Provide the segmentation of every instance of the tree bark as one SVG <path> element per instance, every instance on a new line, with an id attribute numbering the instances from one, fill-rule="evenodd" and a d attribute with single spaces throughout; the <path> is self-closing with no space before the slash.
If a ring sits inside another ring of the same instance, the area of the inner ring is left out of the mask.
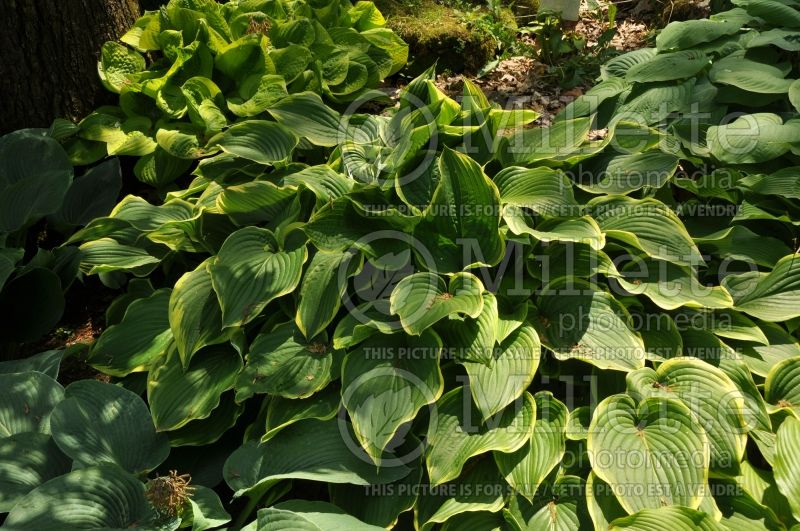
<path id="1" fill-rule="evenodd" d="M 118 39 L 133 23 L 139 15 L 139 0 L 5 0 L 0 18 L 0 134 L 24 127 L 48 127 L 54 118 L 62 117 L 74 120 L 82 118 L 98 105 L 113 101 L 113 96 L 107 93 L 100 83 L 97 71 L 97 63 L 101 46 L 105 41 Z"/>

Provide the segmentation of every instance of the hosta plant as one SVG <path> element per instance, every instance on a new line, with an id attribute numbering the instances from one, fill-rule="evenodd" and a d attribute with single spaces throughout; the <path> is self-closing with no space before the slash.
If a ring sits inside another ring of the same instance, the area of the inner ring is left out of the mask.
<path id="1" fill-rule="evenodd" d="M 120 291 L 107 312 L 107 328 L 89 350 L 87 362 L 115 383 L 74 382 L 46 408 L 28 397 L 35 362 L 10 367 L 8 398 L 0 399 L 0 428 L 21 411 L 24 424 L 51 411 L 47 432 L 75 468 L 32 478 L 8 506 L 7 528 L 89 527 L 91 504 L 99 527 L 229 526 L 234 529 L 586 529 L 685 530 L 792 529 L 800 520 L 800 278 L 797 146 L 796 71 L 788 61 L 800 10 L 773 0 L 752 0 L 714 18 L 667 26 L 654 48 L 623 55 L 606 65 L 603 82 L 569 106 L 549 128 L 533 126 L 535 112 L 496 107 L 469 81 L 458 99 L 437 89 L 431 69 L 405 87 L 394 109 L 379 115 L 348 110 L 326 125 L 311 114 L 290 129 L 274 114 L 229 125 L 194 152 L 197 160 L 158 201 L 128 194 L 113 210 L 71 235 L 67 245 L 79 245 L 81 271 Z M 79 475 L 109 471 L 110 485 L 126 485 L 124 493 L 100 504 Z M 133 507 L 131 519 L 106 518 L 114 507 Z M 230 525 L 216 498 L 201 487 L 214 490 L 233 518 Z M 67 498 L 75 511 L 47 509 Z M 92 417 L 108 424 L 109 430 L 84 425 Z M 125 410 L 125 422 L 108 412 Z"/>

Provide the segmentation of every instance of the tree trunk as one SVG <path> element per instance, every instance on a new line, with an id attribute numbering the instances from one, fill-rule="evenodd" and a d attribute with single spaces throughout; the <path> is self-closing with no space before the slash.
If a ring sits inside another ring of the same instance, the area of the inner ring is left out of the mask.
<path id="1" fill-rule="evenodd" d="M 58 116 L 78 121 L 98 105 L 113 101 L 113 97 L 106 93 L 99 80 L 97 66 L 100 48 L 105 41 L 118 39 L 133 23 L 139 15 L 139 0 L 5 0 L 0 18 L 0 134 L 24 127 L 47 127 Z"/>

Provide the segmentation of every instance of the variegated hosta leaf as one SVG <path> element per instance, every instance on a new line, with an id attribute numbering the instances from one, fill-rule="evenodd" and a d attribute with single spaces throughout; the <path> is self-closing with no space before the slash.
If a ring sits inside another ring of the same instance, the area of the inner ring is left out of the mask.
<path id="1" fill-rule="evenodd" d="M 348 252 L 334 252 L 318 251 L 312 258 L 303 275 L 299 292 L 300 298 L 295 319 L 296 324 L 308 339 L 312 339 L 323 330 L 335 317 L 340 308 L 343 296 L 347 287 L 348 280 L 361 266 L 361 257 Z"/>
<path id="2" fill-rule="evenodd" d="M 513 332 L 494 349 L 491 360 L 486 364 L 480 362 L 466 361 L 461 362 L 469 377 L 469 386 L 473 401 L 478 408 L 484 420 L 488 420 L 522 395 L 531 383 L 538 367 L 541 353 L 541 345 L 535 329 L 527 323 Z"/>
<path id="3" fill-rule="evenodd" d="M 259 334 L 252 343 L 248 352 L 246 365 L 237 378 L 235 388 L 238 403 L 257 393 L 266 393 L 278 395 L 288 398 L 305 398 L 322 389 L 335 377 L 333 370 L 340 353 L 332 349 L 323 335 L 313 340 L 306 340 L 294 323 L 284 323 L 275 327 L 272 331 Z"/>
<path id="4" fill-rule="evenodd" d="M 710 452 L 710 445 L 705 431 L 690 409 L 678 400 L 670 398 L 646 398 L 638 404 L 629 395 L 611 395 L 600 403 L 594 413 L 588 436 L 588 454 L 595 474 L 611 486 L 620 504 L 631 514 L 644 509 L 656 509 L 666 505 L 681 505 L 697 509 L 706 493 Z"/>
<path id="5" fill-rule="evenodd" d="M 561 460 L 566 448 L 566 426 L 569 413 L 566 406 L 549 392 L 541 391 L 534 395 L 537 416 L 533 432 L 529 442 L 513 453 L 494 452 L 494 457 L 501 472 L 514 490 L 531 502 L 536 495 L 539 486 Z"/>
<path id="6" fill-rule="evenodd" d="M 516 402 L 494 417 L 484 422 L 462 386 L 449 392 L 438 400 L 430 421 L 427 440 L 429 447 L 426 461 L 429 478 L 433 485 L 439 485 L 459 476 L 468 458 L 490 451 L 512 452 L 520 448 L 530 437 L 535 421 L 535 403 L 532 397 L 526 393 Z"/>
<path id="7" fill-rule="evenodd" d="M 445 317 L 457 314 L 462 314 L 477 319 L 483 308 L 483 297 L 484 288 L 479 278 L 470 273 L 460 273 L 451 277 L 448 283 L 440 276 L 434 273 L 417 273 L 402 279 L 394 288 L 390 297 L 390 309 L 392 314 L 398 315 L 405 331 L 413 335 L 419 335 L 426 329 Z"/>
<path id="8" fill-rule="evenodd" d="M 608 530 L 657 531 L 667 529 L 678 531 L 723 531 L 728 528 L 717 522 L 706 513 L 686 507 L 674 506 L 654 508 L 644 509 L 631 515 L 614 520 L 608 526 Z"/>
<path id="9" fill-rule="evenodd" d="M 539 299 L 539 317 L 534 321 L 540 332 L 544 344 L 553 351 L 558 359 L 581 359 L 601 369 L 629 371 L 643 367 L 645 355 L 644 343 L 632 327 L 626 308 L 611 295 L 601 291 L 585 282 L 572 279 L 560 279 L 545 286 Z"/>
<path id="10" fill-rule="evenodd" d="M 367 524 L 348 514 L 335 505 L 322 501 L 288 500 L 258 511 L 256 520 L 251 524 L 242 528 L 242 531 L 262 531 L 282 529 L 293 529 L 307 531 L 323 531 L 337 529 L 357 531 L 378 531 L 385 528 Z"/>
<path id="11" fill-rule="evenodd" d="M 672 398 L 679 400 L 691 410 L 707 434 L 711 449 L 710 467 L 715 470 L 735 476 L 739 474 L 739 464 L 743 456 L 746 442 L 745 407 L 743 394 L 730 378 L 719 368 L 696 358 L 674 358 L 661 363 L 656 370 L 645 368 L 629 373 L 627 379 L 628 393 L 640 400 L 653 397 Z"/>
<path id="12" fill-rule="evenodd" d="M 409 467 L 395 462 L 391 467 L 378 468 L 358 445 L 346 424 L 341 424 L 338 419 L 328 421 L 304 420 L 286 428 L 280 435 L 260 445 L 255 441 L 250 441 L 232 453 L 226 462 L 223 473 L 225 480 L 237 497 L 281 479 L 301 479 L 331 483 L 346 483 L 365 486 L 388 483 L 407 476 L 410 472 Z"/>
<path id="13" fill-rule="evenodd" d="M 800 519 L 800 483 L 796 480 L 800 472 L 800 420 L 793 417 L 787 417 L 777 431 L 774 470 L 775 480 L 780 491 L 787 499 L 795 519 Z"/>
<path id="14" fill-rule="evenodd" d="M 774 410 L 784 409 L 800 419 L 800 357 L 793 357 L 781 361 L 774 366 L 767 375 L 764 390 L 764 397 L 769 406 Z"/>
<path id="15" fill-rule="evenodd" d="M 733 297 L 735 308 L 759 319 L 772 322 L 780 322 L 800 316 L 800 255 L 794 254 L 780 259 L 771 272 L 765 274 L 749 273 L 727 278 L 723 285 L 727 287 Z"/>
<path id="16" fill-rule="evenodd" d="M 398 432 L 402 425 L 413 420 L 421 408 L 436 401 L 441 395 L 444 385 L 439 366 L 439 358 L 442 345 L 441 339 L 429 329 L 418 336 L 405 336 L 402 341 L 395 335 L 379 335 L 369 339 L 348 354 L 342 365 L 342 401 L 350 416 L 356 436 L 368 455 L 380 466 L 380 456 Z"/>
<path id="17" fill-rule="evenodd" d="M 503 169 L 495 175 L 493 181 L 500 193 L 500 200 L 502 204 L 531 209 L 545 216 L 563 217 L 572 215 L 578 212 L 578 204 L 575 200 L 573 193 L 572 185 L 567 177 L 560 171 L 543 167 L 530 169 L 512 166 Z"/>
<path id="18" fill-rule="evenodd" d="M 480 363 L 490 367 L 494 359 L 497 342 L 506 339 L 498 337 L 501 327 L 497 299 L 494 294 L 485 290 L 482 295 L 483 301 L 483 307 L 480 314 L 475 318 L 466 318 L 462 320 L 448 319 L 440 321 L 437 326 L 449 348 L 454 350 L 457 359 L 467 364 L 471 362 Z"/>
<path id="19" fill-rule="evenodd" d="M 507 520 L 516 530 L 537 529 L 546 529 L 556 531 L 579 531 L 591 525 L 590 517 L 586 509 L 584 496 L 585 488 L 585 479 L 572 475 L 559 476 L 553 483 L 548 483 L 540 494 L 530 502 L 518 497 L 513 498 L 505 512 Z"/>
<path id="20" fill-rule="evenodd" d="M 272 164 L 286 160 L 290 157 L 298 141 L 292 132 L 279 123 L 260 120 L 249 120 L 232 126 L 224 132 L 218 142 L 218 146 L 227 153 L 262 164 Z"/>
<path id="21" fill-rule="evenodd" d="M 330 420 L 336 415 L 340 408 L 341 398 L 339 390 L 330 385 L 324 389 L 307 398 L 299 399 L 289 399 L 278 396 L 271 397 L 267 406 L 266 423 L 266 430 L 260 441 L 266 442 L 286 427 L 305 419 Z"/>
<path id="22" fill-rule="evenodd" d="M 271 231 L 254 227 L 246 227 L 231 234 L 225 241 L 215 259 L 209 263 L 209 271 L 214 289 L 217 294 L 222 312 L 222 326 L 225 328 L 244 325 L 257 317 L 268 303 L 275 299 L 293 291 L 301 280 L 302 266 L 308 254 L 304 245 L 290 250 L 280 250 L 278 242 Z"/>

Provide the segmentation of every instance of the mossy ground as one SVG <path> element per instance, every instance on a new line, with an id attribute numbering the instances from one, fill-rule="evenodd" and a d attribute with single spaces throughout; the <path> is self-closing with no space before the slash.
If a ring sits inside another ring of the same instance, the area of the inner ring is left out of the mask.
<path id="1" fill-rule="evenodd" d="M 467 24 L 454 8 L 436 3 L 432 0 L 423 0 L 416 2 L 389 0 L 378 0 L 376 4 L 387 19 L 387 25 L 409 44 L 410 52 L 410 62 L 407 68 L 409 74 L 419 73 L 437 61 L 437 71 L 442 72 L 448 70 L 455 73 L 465 72 L 473 74 L 496 55 L 496 43 L 493 37 L 487 33 L 469 28 Z"/>

